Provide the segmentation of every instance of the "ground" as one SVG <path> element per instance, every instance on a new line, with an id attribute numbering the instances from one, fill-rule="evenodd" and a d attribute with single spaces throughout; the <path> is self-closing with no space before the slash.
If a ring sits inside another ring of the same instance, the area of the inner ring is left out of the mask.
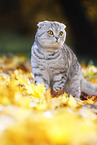
<path id="1" fill-rule="evenodd" d="M 0 145 L 58 145 L 97 145 L 97 96 L 89 96 L 83 92 L 81 98 L 79 99 L 74 98 L 72 95 L 68 96 L 65 92 L 58 91 L 56 96 L 51 93 L 50 89 L 46 90 L 45 86 L 43 84 L 39 84 L 35 86 L 31 67 L 30 63 L 25 56 L 2 56 L 0 59 Z M 93 65 L 88 65 L 87 67 L 83 61 L 82 68 L 83 76 L 89 81 L 94 84 L 97 84 L 97 68 Z"/>

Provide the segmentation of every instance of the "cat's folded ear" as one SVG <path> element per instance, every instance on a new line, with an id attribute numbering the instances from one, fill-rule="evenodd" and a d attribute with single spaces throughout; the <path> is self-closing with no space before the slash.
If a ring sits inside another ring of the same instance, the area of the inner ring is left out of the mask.
<path id="1" fill-rule="evenodd" d="M 40 22 L 37 24 L 38 28 L 41 28 L 44 24 L 44 22 Z"/>
<path id="2" fill-rule="evenodd" d="M 48 25 L 49 27 L 50 23 L 53 23 L 50 21 L 43 21 L 41 22 L 40 22 L 37 24 L 38 28 L 42 28 L 44 25 Z M 56 21 L 54 22 L 60 25 L 61 25 L 61 26 L 64 30 L 66 27 L 67 26 L 62 23 L 56 22 Z"/>
<path id="3" fill-rule="evenodd" d="M 62 26 L 65 30 L 66 27 L 67 26 L 62 23 L 61 24 L 61 28 Z"/>
<path id="4" fill-rule="evenodd" d="M 47 22 L 48 24 L 48 21 L 44 21 L 40 22 L 37 24 L 38 28 L 42 28 Z"/>

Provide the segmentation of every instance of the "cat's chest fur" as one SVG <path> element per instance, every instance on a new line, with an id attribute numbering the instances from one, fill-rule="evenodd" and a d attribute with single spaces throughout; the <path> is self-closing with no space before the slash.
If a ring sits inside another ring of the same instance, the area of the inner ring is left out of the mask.
<path id="1" fill-rule="evenodd" d="M 63 53 L 62 49 L 60 49 L 54 53 L 50 55 L 50 58 L 48 54 L 46 61 L 46 62 L 50 70 L 53 69 L 53 71 L 57 70 L 61 71 L 59 70 L 67 70 L 69 65 L 69 62 L 67 58 Z"/>
<path id="2" fill-rule="evenodd" d="M 47 52 L 42 49 L 41 49 L 37 47 L 33 50 L 33 54 L 38 54 L 36 55 L 35 56 L 36 61 L 37 61 L 42 64 L 44 65 L 45 69 L 47 69 L 52 72 L 56 71 L 57 70 L 68 70 L 69 66 L 69 57 L 68 59 L 67 54 L 64 53 L 66 53 L 64 48 L 61 48 L 56 51 L 52 52 Z"/>

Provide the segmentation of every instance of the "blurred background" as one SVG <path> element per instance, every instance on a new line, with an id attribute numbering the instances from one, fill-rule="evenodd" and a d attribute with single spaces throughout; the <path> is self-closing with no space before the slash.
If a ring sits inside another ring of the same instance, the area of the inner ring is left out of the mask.
<path id="1" fill-rule="evenodd" d="M 97 0 L 0 0 L 0 55 L 11 54 L 24 54 L 28 56 L 30 59 L 30 55 L 31 47 L 34 41 L 34 37 L 37 29 L 37 23 L 40 21 L 49 20 L 54 21 L 58 21 L 63 23 L 67 26 L 66 31 L 67 31 L 67 35 L 66 44 L 71 47 L 76 54 L 78 58 L 80 61 L 85 60 L 87 63 L 90 59 L 91 60 L 97 65 Z"/>

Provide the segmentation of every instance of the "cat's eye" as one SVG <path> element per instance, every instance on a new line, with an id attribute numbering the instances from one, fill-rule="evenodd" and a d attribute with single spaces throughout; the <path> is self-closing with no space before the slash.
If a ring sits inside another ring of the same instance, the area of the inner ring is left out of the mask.
<path id="1" fill-rule="evenodd" d="M 60 30 L 59 35 L 62 36 L 63 34 L 62 30 L 61 32 Z"/>
<path id="2" fill-rule="evenodd" d="M 53 31 L 50 30 L 46 32 L 50 35 L 53 35 Z"/>

